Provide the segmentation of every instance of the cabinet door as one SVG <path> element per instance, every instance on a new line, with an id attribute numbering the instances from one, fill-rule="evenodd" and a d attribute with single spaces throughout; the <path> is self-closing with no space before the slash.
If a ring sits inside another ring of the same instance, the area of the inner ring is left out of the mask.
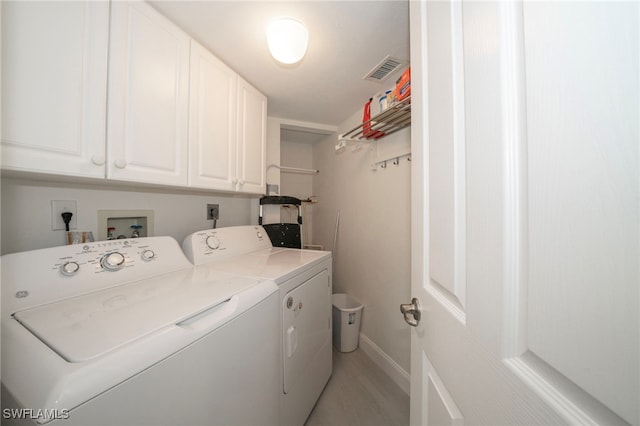
<path id="1" fill-rule="evenodd" d="M 144 2 L 113 2 L 112 7 L 112 18 L 109 75 L 109 108 L 107 142 L 108 152 L 107 177 L 113 179 L 183 186 L 187 186 L 188 84 L 190 38 L 186 34 Z"/>
<path id="2" fill-rule="evenodd" d="M 266 187 L 265 183 L 266 167 L 266 127 L 267 105 L 266 97 L 241 78 L 238 78 L 238 130 L 237 183 L 238 191 L 247 193 L 264 194 Z"/>
<path id="3" fill-rule="evenodd" d="M 234 191 L 236 186 L 233 182 L 236 176 L 236 111 L 237 93 L 236 88 L 237 74 L 197 43 L 192 40 L 191 47 L 189 133 L 189 186 Z"/>
<path id="4" fill-rule="evenodd" d="M 2 2 L 2 168 L 7 169 L 79 176 L 104 177 L 107 64 L 109 4 L 103 1 L 89 2 Z"/>

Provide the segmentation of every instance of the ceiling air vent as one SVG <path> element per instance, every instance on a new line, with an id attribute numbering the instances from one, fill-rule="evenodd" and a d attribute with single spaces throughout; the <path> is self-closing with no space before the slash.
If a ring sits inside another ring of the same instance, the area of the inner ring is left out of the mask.
<path id="1" fill-rule="evenodd" d="M 362 78 L 370 81 L 381 82 L 385 80 L 394 72 L 406 63 L 390 56 L 387 56 L 366 75 Z"/>

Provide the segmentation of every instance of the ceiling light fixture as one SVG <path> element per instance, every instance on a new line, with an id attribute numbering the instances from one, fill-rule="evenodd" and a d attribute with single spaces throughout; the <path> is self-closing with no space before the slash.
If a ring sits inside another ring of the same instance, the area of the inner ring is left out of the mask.
<path id="1" fill-rule="evenodd" d="M 267 28 L 267 41 L 269 50 L 272 56 L 278 61 L 284 64 L 294 64 L 300 61 L 304 56 L 306 52 L 309 38 L 307 29 L 301 22 L 295 19 L 286 17 L 277 18 L 270 22 Z"/>

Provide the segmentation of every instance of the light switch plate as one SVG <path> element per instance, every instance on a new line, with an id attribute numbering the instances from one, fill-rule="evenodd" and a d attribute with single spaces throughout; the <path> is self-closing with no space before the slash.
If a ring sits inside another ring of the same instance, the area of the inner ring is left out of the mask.
<path id="1" fill-rule="evenodd" d="M 69 224 L 69 229 L 77 229 L 77 202 L 74 200 L 51 200 L 52 220 L 52 230 L 65 230 L 66 228 L 65 224 L 61 215 L 64 212 L 71 212 L 72 214 L 71 220 Z"/>

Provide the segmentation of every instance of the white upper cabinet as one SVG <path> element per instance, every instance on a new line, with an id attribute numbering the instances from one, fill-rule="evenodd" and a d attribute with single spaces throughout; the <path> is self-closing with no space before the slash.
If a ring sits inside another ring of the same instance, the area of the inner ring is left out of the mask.
<path id="1" fill-rule="evenodd" d="M 107 143 L 107 177 L 111 179 L 183 186 L 187 185 L 189 66 L 190 37 L 144 2 L 112 2 L 112 11 L 110 50 Z"/>
<path id="2" fill-rule="evenodd" d="M 237 74 L 196 42 L 192 40 L 191 47 L 190 110 L 189 115 L 189 186 L 202 188 L 235 191 L 236 185 L 233 181 L 236 175 L 236 159 L 237 122 L 236 118 L 237 92 Z"/>
<path id="3" fill-rule="evenodd" d="M 266 98 L 223 63 L 149 5 L 141 1 L 13 2 L 0 2 L 2 9 L 2 169 L 165 185 L 259 194 L 265 193 Z"/>
<path id="4" fill-rule="evenodd" d="M 238 78 L 238 142 L 237 165 L 237 185 L 238 191 L 247 193 L 264 194 L 266 189 L 266 131 L 267 101 L 266 97 L 243 79 Z"/>
<path id="5" fill-rule="evenodd" d="M 29 171 L 87 177 L 104 177 L 105 141 L 109 6 L 108 2 L 2 2 L 2 169 Z"/>
<path id="6" fill-rule="evenodd" d="M 266 98 L 208 51 L 192 40 L 191 61 L 191 76 L 189 148 L 189 185 L 194 187 L 259 194 L 265 194 Z"/>

